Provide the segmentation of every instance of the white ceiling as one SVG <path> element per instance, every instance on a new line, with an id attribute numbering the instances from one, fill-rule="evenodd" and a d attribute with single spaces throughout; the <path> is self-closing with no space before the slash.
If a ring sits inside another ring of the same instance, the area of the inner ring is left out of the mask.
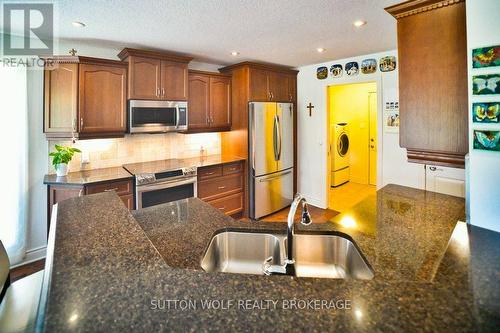
<path id="1" fill-rule="evenodd" d="M 223 64 L 228 64 L 246 60 L 255 60 L 292 66 L 298 66 L 388 50 L 396 48 L 396 21 L 382 8 L 402 1 L 397 0 L 176 0 L 155 1 L 151 0 L 109 0 L 105 1 L 69 0 L 57 2 L 59 38 L 120 49 L 125 46 L 177 51 L 190 55 L 201 61 Z M 367 25 L 357 29 L 351 23 L 359 19 L 368 21 Z M 86 23 L 86 28 L 77 28 L 72 25 L 73 20 Z M 235 58 L 229 54 L 233 49 L 241 53 Z M 327 48 L 325 52 L 320 54 L 315 50 L 319 47 Z"/>

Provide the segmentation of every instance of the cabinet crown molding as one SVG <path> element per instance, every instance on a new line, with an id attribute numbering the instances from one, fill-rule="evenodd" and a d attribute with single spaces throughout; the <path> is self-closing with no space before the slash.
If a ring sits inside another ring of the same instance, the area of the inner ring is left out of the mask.
<path id="1" fill-rule="evenodd" d="M 151 58 L 155 58 L 163 60 L 173 61 L 177 62 L 188 63 L 193 60 L 193 58 L 177 53 L 165 51 L 159 51 L 145 50 L 129 48 L 125 48 L 117 55 L 122 61 L 126 60 L 130 56 L 135 56 Z"/>
<path id="2" fill-rule="evenodd" d="M 249 61 L 246 61 L 242 62 L 231 65 L 221 68 L 219 68 L 219 71 L 223 73 L 232 71 L 233 70 L 237 68 L 244 67 L 248 67 L 261 69 L 266 70 L 289 73 L 290 74 L 297 74 L 299 71 L 286 66 L 266 63 L 253 62 Z"/>
<path id="3" fill-rule="evenodd" d="M 51 63 L 60 64 L 83 64 L 106 65 L 122 67 L 126 67 L 128 65 L 121 61 L 117 60 L 98 58 L 82 56 L 67 56 L 65 55 L 59 56 L 55 56 L 47 57 L 40 57 L 40 59 L 43 59 L 49 68 Z"/>
<path id="4" fill-rule="evenodd" d="M 402 3 L 387 7 L 385 9 L 387 12 L 397 19 L 437 9 L 456 4 L 466 0 L 410 0 Z"/>

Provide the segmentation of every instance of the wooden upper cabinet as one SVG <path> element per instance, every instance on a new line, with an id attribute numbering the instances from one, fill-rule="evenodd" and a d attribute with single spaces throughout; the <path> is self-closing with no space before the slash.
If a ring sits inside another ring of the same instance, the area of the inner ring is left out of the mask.
<path id="1" fill-rule="evenodd" d="M 188 64 L 193 58 L 173 53 L 133 49 L 129 48 L 124 48 L 117 56 L 123 61 L 128 62 L 129 66 L 128 99 L 161 100 L 188 101 Z"/>
<path id="2" fill-rule="evenodd" d="M 287 80 L 288 87 L 287 92 L 288 96 L 288 101 L 297 103 L 296 102 L 297 100 L 297 78 L 296 74 L 289 74 Z"/>
<path id="3" fill-rule="evenodd" d="M 161 83 L 160 85 L 161 62 L 159 59 L 140 57 L 131 57 L 129 64 L 129 73 L 128 96 L 131 99 L 159 99 L 160 95 Z"/>
<path id="4" fill-rule="evenodd" d="M 48 67 L 44 72 L 44 133 L 51 134 L 72 135 L 70 134 L 77 131 L 77 108 L 78 86 L 78 64 L 74 63 L 65 63 L 55 66 Z"/>
<path id="5" fill-rule="evenodd" d="M 81 64 L 79 71 L 79 109 L 80 125 L 79 129 L 80 133 L 98 133 L 102 132 L 111 133 L 121 133 L 125 132 L 126 126 L 125 122 L 126 96 L 126 68 L 104 65 Z"/>
<path id="6" fill-rule="evenodd" d="M 55 56 L 47 59 L 44 74 L 44 131 L 47 138 L 97 138 L 123 136 L 126 130 L 126 103 L 127 65 L 119 61 L 86 57 Z"/>
<path id="7" fill-rule="evenodd" d="M 397 20 L 399 77 L 400 133 L 400 146 L 407 149 L 407 155 L 410 162 L 460 167 L 464 167 L 464 156 L 468 151 L 467 51 L 466 34 L 465 1 L 460 0 L 456 2 L 431 0 L 413 0 L 386 8 Z"/>
<path id="8" fill-rule="evenodd" d="M 288 74 L 280 72 L 269 72 L 269 79 L 268 83 L 270 95 L 272 101 L 283 102 L 289 101 L 289 94 L 288 89 L 289 91 L 288 80 Z"/>
<path id="9" fill-rule="evenodd" d="M 218 128 L 231 128 L 231 80 L 229 77 L 215 76 L 211 76 L 210 79 L 210 106 L 211 126 Z"/>
<path id="10" fill-rule="evenodd" d="M 189 110 L 188 117 L 188 132 L 197 132 L 226 131 L 231 129 L 231 80 L 230 76 L 209 72 L 191 70 L 189 73 L 189 93 L 188 106 Z"/>
<path id="11" fill-rule="evenodd" d="M 275 69 L 271 67 L 270 68 L 250 67 L 249 70 L 249 93 L 250 101 L 264 101 L 287 102 L 292 102 L 296 100 L 295 96 L 296 94 L 296 73 L 290 74 L 290 70 L 284 70 L 279 67 Z"/>
<path id="12" fill-rule="evenodd" d="M 169 61 L 161 61 L 161 99 L 166 100 L 180 100 L 184 101 L 188 99 L 188 64 L 179 62 Z"/>
<path id="13" fill-rule="evenodd" d="M 210 77 L 207 75 L 191 73 L 189 75 L 189 96 L 188 105 L 189 109 L 188 118 L 188 127 L 190 130 L 205 129 L 209 127 L 210 89 Z"/>
<path id="14" fill-rule="evenodd" d="M 249 68 L 249 83 L 250 101 L 269 101 L 271 96 L 270 97 L 269 88 L 268 71 L 261 69 L 253 68 Z"/>

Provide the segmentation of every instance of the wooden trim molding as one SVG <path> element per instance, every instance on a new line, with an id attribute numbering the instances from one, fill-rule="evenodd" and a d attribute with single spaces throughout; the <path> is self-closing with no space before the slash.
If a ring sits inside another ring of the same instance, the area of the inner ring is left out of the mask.
<path id="1" fill-rule="evenodd" d="M 464 168 L 465 164 L 465 158 L 464 153 L 459 153 L 437 152 L 427 151 L 407 149 L 407 154 L 408 162 L 446 166 L 458 168 Z"/>
<path id="2" fill-rule="evenodd" d="M 137 56 L 141 57 L 154 58 L 171 61 L 177 62 L 188 63 L 194 58 L 183 55 L 177 53 L 160 51 L 144 50 L 129 48 L 125 48 L 117 55 L 122 61 L 126 60 L 130 56 Z"/>
<path id="3" fill-rule="evenodd" d="M 466 0 L 410 0 L 405 2 L 384 8 L 387 12 L 397 19 L 409 16 L 414 15 L 448 6 L 456 4 Z"/>
<path id="4" fill-rule="evenodd" d="M 121 61 L 117 60 L 98 58 L 82 56 L 67 56 L 63 56 L 41 57 L 40 59 L 44 60 L 47 67 L 51 68 L 51 64 L 82 64 L 103 65 L 121 67 L 126 68 L 127 64 Z"/>
<path id="5" fill-rule="evenodd" d="M 206 71 L 189 69 L 188 71 L 190 75 L 191 74 L 205 75 L 212 76 L 217 76 L 222 77 L 231 78 L 231 76 L 232 75 L 223 73 Z"/>
<path id="6" fill-rule="evenodd" d="M 221 68 L 219 68 L 219 71 L 223 73 L 229 72 L 237 68 L 244 67 L 248 67 L 255 68 L 272 71 L 278 72 L 282 72 L 292 74 L 297 74 L 299 71 L 286 66 L 266 63 L 261 63 L 255 62 L 245 61 L 235 64 L 231 65 Z"/>

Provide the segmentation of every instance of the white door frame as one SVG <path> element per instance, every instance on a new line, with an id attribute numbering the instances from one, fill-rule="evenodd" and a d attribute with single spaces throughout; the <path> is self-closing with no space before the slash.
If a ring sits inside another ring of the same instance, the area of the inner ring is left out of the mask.
<path id="1" fill-rule="evenodd" d="M 355 84 L 370 83 L 376 83 L 377 105 L 377 184 L 376 186 L 377 190 L 381 188 L 383 184 L 383 116 L 383 101 L 382 80 L 380 76 L 374 79 L 359 79 L 360 74 L 359 73 L 357 79 L 350 82 L 342 82 L 330 84 L 325 87 L 326 122 L 326 145 L 325 143 L 326 164 L 323 168 L 327 175 L 326 180 L 326 189 L 325 194 L 326 196 L 325 201 L 328 208 L 329 204 L 329 198 L 331 179 L 331 166 L 329 152 L 330 142 L 330 109 L 328 89 L 329 87 Z"/>

